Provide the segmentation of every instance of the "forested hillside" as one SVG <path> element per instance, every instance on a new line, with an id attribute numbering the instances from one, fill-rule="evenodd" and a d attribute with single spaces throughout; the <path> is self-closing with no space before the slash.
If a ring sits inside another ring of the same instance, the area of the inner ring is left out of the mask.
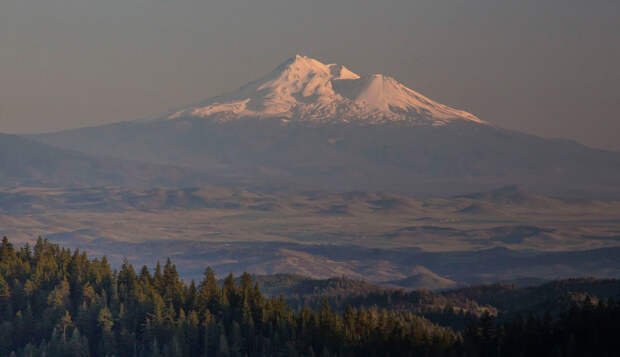
<path id="1" fill-rule="evenodd" d="M 169 260 L 163 267 L 158 265 L 152 275 L 145 266 L 137 273 L 130 264 L 124 264 L 118 272 L 113 271 L 105 258 L 90 260 L 82 253 L 61 248 L 40 239 L 34 247 L 15 248 L 4 238 L 0 250 L 0 355 L 5 356 L 15 351 L 17 355 L 78 356 L 235 356 L 355 355 L 364 354 L 394 355 L 404 351 L 441 354 L 460 345 L 459 337 L 449 329 L 439 327 L 411 313 L 380 311 L 375 309 L 349 310 L 343 315 L 332 313 L 326 303 L 318 312 L 305 309 L 296 314 L 281 298 L 265 299 L 248 273 L 244 274 L 237 285 L 232 274 L 225 280 L 222 288 L 218 287 L 213 270 L 207 268 L 203 282 L 185 285 L 180 279 L 174 265 Z"/>
<path id="2" fill-rule="evenodd" d="M 579 356 L 583 355 L 610 356 L 620 349 L 617 338 L 620 307 L 612 300 L 595 304 L 589 299 L 557 317 L 547 314 L 543 317 L 516 318 L 508 322 L 498 322 L 489 313 L 474 318 L 462 334 L 436 324 L 405 309 L 379 309 L 375 307 L 332 309 L 327 300 L 313 310 L 308 307 L 295 310 L 285 302 L 284 297 L 266 298 L 248 273 L 236 280 L 231 274 L 218 286 L 214 271 L 208 267 L 201 282 L 187 284 L 180 280 L 176 267 L 169 259 L 164 266 L 158 264 L 152 273 L 145 265 L 138 272 L 127 262 L 114 271 L 106 259 L 90 259 L 83 253 L 62 248 L 41 239 L 33 246 L 14 247 L 5 237 L 0 246 L 0 356 L 537 356 Z"/>

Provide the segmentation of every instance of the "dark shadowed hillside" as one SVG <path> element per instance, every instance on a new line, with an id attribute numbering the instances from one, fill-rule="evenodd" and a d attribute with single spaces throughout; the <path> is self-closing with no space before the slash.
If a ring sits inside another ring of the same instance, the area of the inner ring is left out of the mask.
<path id="1" fill-rule="evenodd" d="M 279 122 L 248 120 L 220 123 L 206 119 L 180 119 L 154 122 L 132 122 L 42 135 L 35 138 L 43 142 L 88 153 L 99 153 L 116 157 L 192 167 L 228 177 L 234 182 L 262 186 L 286 186 L 318 189 L 403 191 L 430 194 L 455 194 L 482 190 L 489 185 L 518 184 L 540 192 L 577 194 L 587 189 L 590 194 L 615 192 L 620 178 L 620 154 L 591 149 L 573 142 L 545 139 L 475 123 L 457 123 L 439 127 L 423 127 L 336 125 L 313 127 L 295 124 L 285 125 Z"/>
<path id="2" fill-rule="evenodd" d="M 182 185 L 195 184 L 207 178 L 191 170 L 178 168 L 166 165 L 149 164 L 143 162 L 104 158 L 97 156 L 91 156 L 73 151 L 58 148 L 13 135 L 0 134 L 0 187 L 21 186 L 52 186 L 63 187 L 117 185 L 139 187 L 162 185 Z"/>

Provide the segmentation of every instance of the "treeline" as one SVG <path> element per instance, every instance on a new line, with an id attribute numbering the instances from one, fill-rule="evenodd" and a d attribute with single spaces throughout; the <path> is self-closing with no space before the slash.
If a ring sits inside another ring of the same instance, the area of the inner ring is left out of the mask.
<path id="1" fill-rule="evenodd" d="M 464 350 L 475 351 L 476 356 L 493 357 L 547 356 L 552 357 L 571 356 L 593 356 L 608 357 L 620 355 L 620 305 L 612 300 L 605 302 L 601 300 L 595 304 L 588 298 L 583 305 L 575 305 L 556 319 L 549 312 L 541 316 L 530 313 L 526 319 L 519 315 L 509 322 L 498 323 L 497 319 L 486 315 L 468 327 L 464 335 L 465 346 Z"/>
<path id="2" fill-rule="evenodd" d="M 612 300 L 594 302 L 589 300 L 556 317 L 550 314 L 516 318 L 506 322 L 486 314 L 481 317 L 473 316 L 462 334 L 434 324 L 406 309 L 379 309 L 375 307 L 346 307 L 333 309 L 326 298 L 317 306 L 294 309 L 282 298 L 266 298 L 248 273 L 236 280 L 231 274 L 219 286 L 213 270 L 207 268 L 201 282 L 186 284 L 181 280 L 175 266 L 168 260 L 164 266 L 158 264 L 152 272 L 144 265 L 138 272 L 126 261 L 117 271 L 112 269 L 106 259 L 90 259 L 83 253 L 62 248 L 39 238 L 35 246 L 14 247 L 5 237 L 0 245 L 0 356 L 136 356 L 317 356 L 460 356 L 464 357 L 527 356 L 615 356 L 620 349 L 620 306 Z M 398 295 L 370 295 L 388 307 Z M 451 312 L 443 316 L 449 320 Z"/>
<path id="3" fill-rule="evenodd" d="M 442 293 L 447 299 L 461 301 L 475 301 L 481 304 L 494 307 L 506 318 L 512 319 L 518 313 L 526 314 L 533 313 L 540 315 L 550 312 L 555 316 L 567 311 L 573 305 L 583 305 L 588 298 L 592 304 L 599 300 L 616 299 L 620 298 L 620 280 L 612 279 L 579 278 L 554 281 L 530 287 L 520 287 L 510 284 L 503 283 L 468 287 Z"/>
<path id="4" fill-rule="evenodd" d="M 158 264 L 152 274 L 146 266 L 138 272 L 127 262 L 117 271 L 113 271 L 105 258 L 88 260 L 86 254 L 65 249 L 40 239 L 34 247 L 27 246 L 17 249 L 5 238 L 0 246 L 0 356 L 303 356 L 348 356 L 371 355 L 380 356 L 413 355 L 444 356 L 461 346 L 460 336 L 449 329 L 437 326 L 411 313 L 372 309 L 349 309 L 343 314 L 332 312 L 327 301 L 317 311 L 306 308 L 296 313 L 281 298 L 265 299 L 249 274 L 243 274 L 237 285 L 230 274 L 219 288 L 213 270 L 207 268 L 200 284 L 183 284 L 174 265 L 169 260 L 163 267 Z"/>
<path id="5" fill-rule="evenodd" d="M 457 331 L 462 331 L 474 321 L 487 313 L 494 316 L 499 312 L 492 306 L 479 304 L 475 301 L 470 299 L 460 299 L 450 296 L 425 290 L 406 291 L 401 289 L 383 289 L 369 292 L 365 291 L 359 292 L 345 288 L 339 290 L 335 287 L 331 286 L 329 290 L 320 290 L 311 294 L 286 296 L 287 303 L 297 311 L 306 306 L 317 310 L 326 299 L 333 309 L 343 313 L 348 307 L 352 307 L 364 309 L 373 307 L 412 312 L 427 319 L 436 324 L 449 327 Z M 347 278 L 335 278 L 327 281 L 347 281 Z"/>

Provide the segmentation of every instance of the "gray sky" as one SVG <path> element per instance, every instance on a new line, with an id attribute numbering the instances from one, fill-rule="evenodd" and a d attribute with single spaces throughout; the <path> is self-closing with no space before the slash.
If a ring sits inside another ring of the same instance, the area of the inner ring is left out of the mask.
<path id="1" fill-rule="evenodd" d="M 274 69 L 279 63 L 298 52 L 328 62 L 342 63 L 359 74 L 383 73 L 444 104 L 467 110 L 494 124 L 543 136 L 572 138 L 588 145 L 620 151 L 620 2 L 616 0 L 522 0 L 518 1 L 476 0 L 371 0 L 0 0 L 0 132 L 27 133 L 47 131 L 149 117 L 229 91 Z"/>

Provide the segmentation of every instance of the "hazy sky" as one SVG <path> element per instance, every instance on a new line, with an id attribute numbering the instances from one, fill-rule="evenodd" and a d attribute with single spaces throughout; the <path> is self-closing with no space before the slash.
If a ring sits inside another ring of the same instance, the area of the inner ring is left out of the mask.
<path id="1" fill-rule="evenodd" d="M 0 132 L 28 133 L 94 125 L 153 116 L 233 89 L 272 70 L 281 62 L 298 52 L 328 62 L 343 63 L 358 74 L 381 73 L 393 76 L 406 85 L 444 104 L 467 110 L 494 124 L 539 135 L 575 139 L 588 145 L 620 151 L 620 0 L 518 0 L 510 1 L 486 0 L 371 0 L 0 0 Z"/>

